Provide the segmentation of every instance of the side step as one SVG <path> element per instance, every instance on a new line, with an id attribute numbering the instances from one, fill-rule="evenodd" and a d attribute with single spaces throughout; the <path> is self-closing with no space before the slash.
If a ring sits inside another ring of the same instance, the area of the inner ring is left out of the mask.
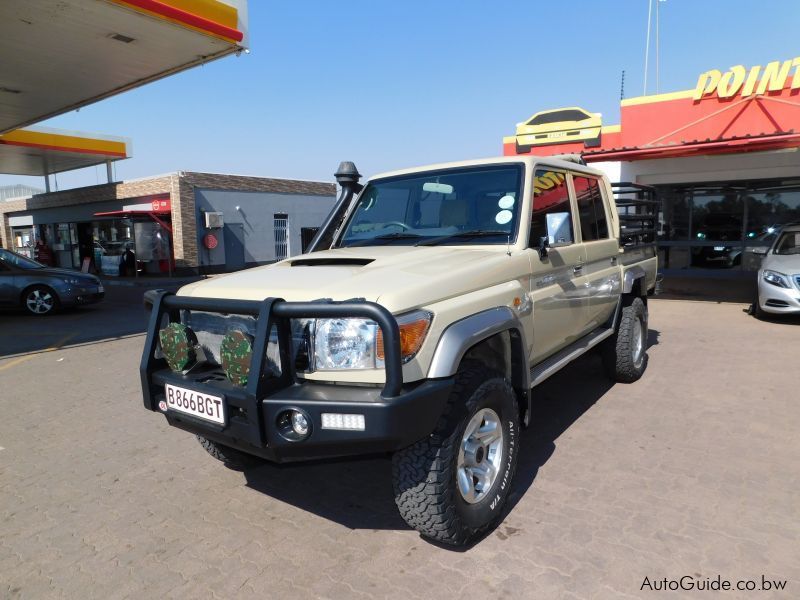
<path id="1" fill-rule="evenodd" d="M 598 329 L 578 340 L 552 356 L 546 359 L 532 368 L 530 373 L 531 389 L 554 374 L 566 365 L 587 352 L 615 333 L 613 328 L 608 329 Z"/>

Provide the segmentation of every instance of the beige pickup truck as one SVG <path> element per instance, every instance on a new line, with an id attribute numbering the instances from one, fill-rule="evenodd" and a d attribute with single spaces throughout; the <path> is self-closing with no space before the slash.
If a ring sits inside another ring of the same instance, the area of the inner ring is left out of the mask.
<path id="1" fill-rule="evenodd" d="M 150 325 L 141 365 L 144 404 L 148 410 L 163 413 L 170 424 L 197 435 L 204 447 L 219 460 L 243 466 L 254 459 L 285 461 L 391 451 L 396 504 L 406 522 L 429 538 L 457 546 L 468 543 L 498 523 L 512 485 L 523 431 L 529 422 L 538 384 L 579 356 L 596 348 L 611 379 L 630 383 L 642 377 L 647 359 L 647 298 L 656 286 L 657 262 L 654 240 L 656 203 L 640 185 L 615 191 L 603 173 L 587 166 L 578 158 L 522 156 L 442 164 L 381 174 L 362 184 L 353 163 L 342 163 L 337 176 L 343 193 L 305 255 L 185 286 L 176 294 L 152 293 Z"/>

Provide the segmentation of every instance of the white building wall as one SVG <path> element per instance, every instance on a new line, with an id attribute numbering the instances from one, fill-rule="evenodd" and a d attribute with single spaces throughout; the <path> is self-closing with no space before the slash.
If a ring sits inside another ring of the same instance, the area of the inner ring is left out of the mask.
<path id="1" fill-rule="evenodd" d="M 796 178 L 800 184 L 800 153 L 796 147 L 791 149 L 762 152 L 679 158 L 671 158 L 621 162 L 621 180 L 644 184 L 670 184 L 784 178 Z M 591 166 L 596 166 L 601 163 L 596 163 Z"/>

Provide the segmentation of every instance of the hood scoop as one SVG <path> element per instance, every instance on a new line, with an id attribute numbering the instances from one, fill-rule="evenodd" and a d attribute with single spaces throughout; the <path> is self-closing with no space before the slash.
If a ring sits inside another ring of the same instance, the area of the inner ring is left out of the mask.
<path id="1" fill-rule="evenodd" d="M 330 257 L 328 258 L 304 258 L 291 261 L 291 267 L 305 266 L 309 267 L 318 266 L 364 266 L 369 264 L 374 261 L 374 259 L 364 258 L 365 259 L 359 258 Z"/>

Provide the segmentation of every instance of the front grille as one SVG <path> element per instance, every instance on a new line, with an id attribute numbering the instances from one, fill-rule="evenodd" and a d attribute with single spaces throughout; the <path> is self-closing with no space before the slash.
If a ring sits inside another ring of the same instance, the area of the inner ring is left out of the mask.
<path id="1" fill-rule="evenodd" d="M 773 299 L 768 299 L 765 303 L 766 306 L 776 308 L 784 308 L 790 306 L 786 301 Z"/>
<path id="2" fill-rule="evenodd" d="M 800 274 L 798 274 L 794 276 L 796 286 L 800 289 Z"/>
<path id="3" fill-rule="evenodd" d="M 253 316 L 182 310 L 181 315 L 181 321 L 192 329 L 208 361 L 217 364 L 221 364 L 220 349 L 223 337 L 232 329 L 238 329 L 247 333 L 252 336 L 256 335 L 256 320 Z M 308 335 L 305 320 L 293 319 L 291 323 L 292 327 L 292 343 L 291 356 L 296 359 L 296 369 L 302 371 L 307 370 L 307 353 L 305 336 Z M 280 356 L 277 330 L 274 326 L 270 331 L 267 349 L 267 367 L 274 375 L 279 376 L 281 372 Z"/>

